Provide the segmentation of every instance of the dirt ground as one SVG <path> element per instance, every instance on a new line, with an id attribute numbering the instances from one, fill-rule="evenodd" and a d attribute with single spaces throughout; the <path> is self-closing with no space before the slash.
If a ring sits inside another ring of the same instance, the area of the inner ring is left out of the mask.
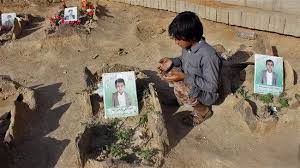
<path id="1" fill-rule="evenodd" d="M 168 36 L 167 27 L 176 14 L 168 12 L 126 5 L 103 0 L 99 0 L 101 12 L 98 22 L 98 27 L 89 35 L 72 34 L 67 36 L 47 38 L 43 30 L 48 24 L 48 18 L 54 14 L 59 8 L 59 4 L 39 6 L 33 3 L 25 8 L 13 6 L 1 7 L 2 11 L 11 11 L 13 8 L 21 12 L 31 13 L 46 18 L 45 20 L 39 20 L 31 30 L 26 30 L 21 38 L 16 41 L 8 43 L 0 47 L 0 75 L 8 75 L 14 80 L 25 86 L 35 89 L 38 94 L 39 108 L 38 113 L 28 125 L 30 129 L 23 144 L 14 149 L 17 154 L 16 167 L 31 168 L 69 168 L 76 167 L 76 160 L 74 140 L 77 135 L 83 128 L 81 124 L 81 109 L 77 93 L 84 88 L 83 72 L 85 65 L 93 71 L 98 70 L 103 64 L 112 63 L 118 63 L 138 67 L 144 70 L 156 83 L 167 125 L 171 148 L 165 160 L 163 167 L 168 168 L 182 168 L 187 167 L 196 168 L 228 168 L 241 167 L 246 168 L 259 167 L 282 168 L 300 168 L 300 113 L 295 110 L 289 110 L 290 116 L 280 121 L 288 124 L 282 124 L 270 133 L 265 135 L 252 134 L 240 117 L 233 112 L 232 107 L 233 96 L 229 96 L 222 104 L 213 107 L 215 113 L 213 117 L 199 126 L 192 129 L 181 126 L 172 115 L 178 109 L 174 106 L 166 105 L 173 100 L 171 90 L 166 83 L 160 81 L 156 74 L 156 66 L 159 59 L 163 57 L 174 57 L 180 53 L 180 49 Z M 278 54 L 288 60 L 298 74 L 300 74 L 300 47 L 300 38 L 258 31 L 260 40 L 248 40 L 237 37 L 236 33 L 247 29 L 211 22 L 203 19 L 206 40 L 211 44 L 222 44 L 228 50 L 233 52 L 242 48 L 255 48 L 257 53 L 264 51 L 263 44 L 270 47 L 277 46 Z M 119 54 L 120 49 L 125 52 Z M 99 54 L 97 58 L 92 58 Z"/>

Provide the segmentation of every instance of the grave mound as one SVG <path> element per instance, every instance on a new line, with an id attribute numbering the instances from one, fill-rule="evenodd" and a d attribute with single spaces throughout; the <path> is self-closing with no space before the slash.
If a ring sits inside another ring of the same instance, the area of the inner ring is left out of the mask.
<path id="1" fill-rule="evenodd" d="M 78 160 L 78 166 L 83 168 L 114 167 L 112 166 L 123 167 L 131 167 L 135 166 L 152 167 L 161 167 L 169 143 L 164 121 L 159 101 L 153 83 L 149 83 L 147 80 L 147 76 L 141 72 L 138 68 L 115 64 L 116 65 L 106 65 L 100 70 L 93 74 L 86 68 L 85 71 L 85 78 L 86 88 L 81 94 L 80 99 L 82 103 L 83 111 L 83 115 L 82 117 L 85 128 L 76 138 L 76 145 Z M 132 117 L 113 119 L 104 119 L 103 99 L 93 92 L 97 83 L 101 80 L 102 73 L 117 72 L 123 72 L 126 71 L 135 71 L 136 77 L 137 93 L 139 105 L 139 115 Z"/>
<path id="2" fill-rule="evenodd" d="M 5 143 L 11 145 L 15 145 L 22 142 L 27 124 L 37 107 L 36 103 L 35 92 L 31 89 L 23 86 L 12 80 L 6 78 L 0 80 L 0 140 Z"/>

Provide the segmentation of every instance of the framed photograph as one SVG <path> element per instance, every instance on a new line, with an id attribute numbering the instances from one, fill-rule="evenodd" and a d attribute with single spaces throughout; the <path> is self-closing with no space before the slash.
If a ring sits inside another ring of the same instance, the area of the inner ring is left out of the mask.
<path id="1" fill-rule="evenodd" d="M 135 116 L 139 113 L 137 96 L 136 87 L 135 73 L 132 71 L 130 72 L 107 73 L 106 73 L 102 75 L 103 86 L 104 106 L 105 114 L 105 118 L 119 118 L 124 117 Z"/>
<path id="2" fill-rule="evenodd" d="M 266 94 L 270 93 L 274 95 L 278 95 L 282 93 L 283 91 L 283 80 L 284 82 L 283 75 L 283 60 L 281 57 L 277 57 L 265 55 L 255 54 L 255 64 L 254 89 L 254 93 L 262 94 Z"/>
<path id="3" fill-rule="evenodd" d="M 5 13 L 1 14 L 1 16 L 2 26 L 6 28 L 10 28 L 13 27 L 14 21 L 14 20 L 16 17 L 16 13 Z"/>
<path id="4" fill-rule="evenodd" d="M 71 7 L 69 8 L 65 8 L 64 11 L 64 20 L 67 21 L 77 21 L 78 19 L 78 12 L 77 7 Z"/>

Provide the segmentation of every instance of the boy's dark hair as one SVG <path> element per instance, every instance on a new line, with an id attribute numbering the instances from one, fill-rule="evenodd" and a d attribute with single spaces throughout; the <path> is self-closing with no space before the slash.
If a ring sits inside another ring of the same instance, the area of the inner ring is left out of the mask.
<path id="1" fill-rule="evenodd" d="M 194 13 L 189 11 L 185 11 L 185 12 L 180 13 L 177 15 L 169 26 L 168 31 L 170 36 L 178 40 L 192 41 L 197 42 L 201 40 L 203 35 L 203 27 L 201 22 L 198 16 Z"/>
<path id="2" fill-rule="evenodd" d="M 125 82 L 124 79 L 120 78 L 115 81 L 115 86 L 117 86 L 117 83 L 123 83 L 125 86 Z"/>
<path id="3" fill-rule="evenodd" d="M 273 61 L 269 59 L 269 60 L 266 61 L 266 66 L 268 62 L 271 62 L 273 65 L 274 67 L 274 62 Z"/>

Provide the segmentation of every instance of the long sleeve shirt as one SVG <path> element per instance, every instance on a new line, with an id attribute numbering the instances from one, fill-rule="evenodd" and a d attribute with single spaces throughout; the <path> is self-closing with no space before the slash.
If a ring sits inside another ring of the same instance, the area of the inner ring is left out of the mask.
<path id="1" fill-rule="evenodd" d="M 222 63 L 221 59 L 216 52 L 215 49 L 203 40 L 202 40 L 190 49 L 182 49 L 182 55 L 176 58 L 172 58 L 173 66 L 182 68 L 181 69 L 185 74 L 184 83 L 193 86 L 189 94 L 190 97 L 197 98 L 202 104 L 210 106 L 210 105 L 214 104 L 219 97 L 218 89 L 219 87 L 219 80 Z"/>

